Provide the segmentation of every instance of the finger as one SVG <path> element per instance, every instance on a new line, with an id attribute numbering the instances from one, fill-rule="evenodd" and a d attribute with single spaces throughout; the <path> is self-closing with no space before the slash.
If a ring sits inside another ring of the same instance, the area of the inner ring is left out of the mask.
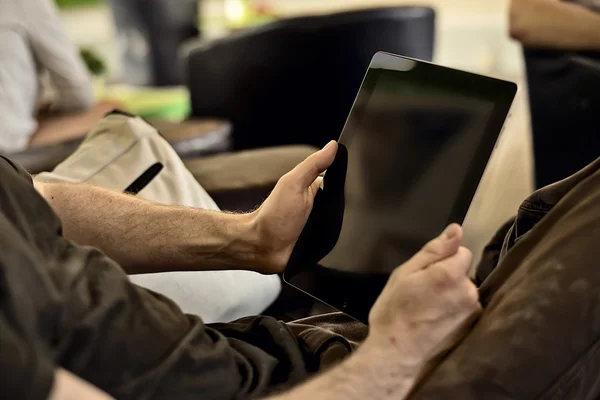
<path id="1" fill-rule="evenodd" d="M 439 288 L 434 292 L 438 300 L 444 305 L 444 309 L 449 313 L 454 309 L 454 314 L 463 316 L 478 315 L 482 312 L 482 306 L 479 300 L 479 293 L 477 288 L 473 282 L 465 276 L 460 281 L 449 284 L 445 282 L 445 288 Z"/>
<path id="2" fill-rule="evenodd" d="M 321 186 L 323 181 L 323 177 L 320 176 L 316 178 L 311 185 L 311 190 L 313 194 L 313 196 L 316 196 L 316 194 Z"/>
<path id="3" fill-rule="evenodd" d="M 458 251 L 453 255 L 447 258 L 431 264 L 427 271 L 436 282 L 437 285 L 443 286 L 456 283 L 465 279 L 472 263 L 472 253 L 467 249 L 463 247 L 459 247 Z"/>
<path id="4" fill-rule="evenodd" d="M 435 263 L 456 254 L 460 246 L 462 239 L 462 228 L 457 224 L 452 224 L 445 229 L 443 233 L 436 238 L 429 242 L 416 254 L 402 266 L 401 271 L 411 273 L 426 268 Z"/>
<path id="5" fill-rule="evenodd" d="M 300 185 L 302 189 L 308 188 L 322 172 L 324 172 L 334 161 L 337 150 L 337 142 L 331 140 L 324 148 L 312 154 L 299 164 L 291 171 L 287 175 Z"/>
<path id="6" fill-rule="evenodd" d="M 470 279 L 465 277 L 463 280 L 462 288 L 458 289 L 462 291 L 463 303 L 469 308 L 475 312 L 480 312 L 482 308 L 480 301 L 480 297 L 479 292 L 477 287 Z"/>

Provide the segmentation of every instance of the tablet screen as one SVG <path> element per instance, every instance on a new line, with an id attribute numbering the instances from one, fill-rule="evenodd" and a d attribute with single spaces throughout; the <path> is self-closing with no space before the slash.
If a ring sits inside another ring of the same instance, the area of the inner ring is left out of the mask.
<path id="1" fill-rule="evenodd" d="M 315 200 L 315 206 L 286 271 L 286 280 L 312 295 L 363 320 L 391 272 L 409 258 L 430 239 L 436 236 L 451 222 L 462 222 L 498 135 L 514 94 L 514 85 L 509 84 L 512 95 L 502 97 L 502 90 L 494 94 L 489 83 L 499 81 L 385 54 L 377 54 L 373 60 L 339 140 L 339 151 L 333 164 L 326 173 L 322 189 Z M 502 122 L 493 124 L 502 102 Z"/>

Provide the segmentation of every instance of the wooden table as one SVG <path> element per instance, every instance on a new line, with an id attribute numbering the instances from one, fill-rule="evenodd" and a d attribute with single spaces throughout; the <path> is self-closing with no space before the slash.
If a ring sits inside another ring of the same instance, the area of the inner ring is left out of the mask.
<path id="1" fill-rule="evenodd" d="M 230 122 L 224 120 L 212 119 L 194 119 L 181 122 L 159 121 L 153 120 L 149 121 L 173 147 L 182 159 L 196 158 L 203 155 L 223 152 L 231 149 L 231 138 L 232 126 Z"/>
<path id="2" fill-rule="evenodd" d="M 205 155 L 218 153 L 229 150 L 231 146 L 231 122 L 215 119 L 195 119 L 181 122 L 155 121 L 150 121 L 168 141 L 182 158 L 186 159 L 199 157 Z M 51 170 L 75 151 L 84 139 L 78 138 L 60 143 L 46 146 L 33 147 L 17 153 L 9 154 L 10 158 L 24 167 L 31 173 L 37 173 Z"/>

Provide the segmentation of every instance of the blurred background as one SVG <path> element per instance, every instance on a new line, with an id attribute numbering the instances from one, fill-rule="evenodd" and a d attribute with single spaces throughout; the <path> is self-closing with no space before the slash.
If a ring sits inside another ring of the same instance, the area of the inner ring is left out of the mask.
<path id="1" fill-rule="evenodd" d="M 160 1 L 112 0 L 56 0 L 69 35 L 79 48 L 85 50 L 88 67 L 97 68 L 94 86 L 96 97 L 117 99 L 135 114 L 178 121 L 190 115 L 225 117 L 233 121 L 235 150 L 301 142 L 317 146 L 327 137 L 337 137 L 348 110 L 334 98 L 328 99 L 331 108 L 339 108 L 337 120 L 321 126 L 328 132 L 315 140 L 295 136 L 286 114 L 273 105 L 266 117 L 272 124 L 262 122 L 258 129 L 245 123 L 239 113 L 244 112 L 255 116 L 265 111 L 246 105 L 244 111 L 230 109 L 226 114 L 219 104 L 235 104 L 228 92 L 255 94 L 247 103 L 268 102 L 267 98 L 257 96 L 270 91 L 276 99 L 277 87 L 263 83 L 266 71 L 252 84 L 252 77 L 245 77 L 244 87 L 228 88 L 223 83 L 234 79 L 235 71 L 224 71 L 209 61 L 225 57 L 241 57 L 250 71 L 255 59 L 273 57 L 260 44 L 269 42 L 265 39 L 257 44 L 243 44 L 235 51 L 236 37 L 252 29 L 293 17 L 314 16 L 379 7 L 402 6 L 418 6 L 432 9 L 431 22 L 423 9 L 403 11 L 401 18 L 423 20 L 423 27 L 430 23 L 433 34 L 427 33 L 427 28 L 405 27 L 406 44 L 398 44 L 398 52 L 444 65 L 513 81 L 519 84 L 519 92 L 505 131 L 489 164 L 465 223 L 467 243 L 478 256 L 486 241 L 505 220 L 514 215 L 519 204 L 533 189 L 533 164 L 531 135 L 522 50 L 508 35 L 508 0 L 502 0 L 177 0 Z M 302 49 L 298 33 L 316 29 L 317 22 L 303 25 L 300 20 L 289 42 Z M 354 80 L 366 71 L 366 63 L 331 64 L 342 75 L 346 69 L 356 68 Z M 344 83 L 340 77 L 338 92 L 346 89 L 348 102 L 352 100 L 358 88 Z M 274 133 L 266 133 L 272 128 L 285 132 L 287 139 L 273 140 Z M 288 63 L 276 67 L 293 76 L 296 66 Z M 310 52 L 298 52 L 298 60 L 312 57 Z M 345 45 L 352 46 L 362 40 L 349 38 Z M 326 58 L 328 49 L 320 49 L 319 57 Z M 297 131 L 309 132 L 311 127 L 299 126 Z M 219 86 L 211 85 L 211 80 L 219 81 Z M 224 65 L 236 64 L 231 58 Z M 257 92 L 256 85 L 267 85 Z M 365 30 L 362 35 L 377 35 Z M 326 118 L 324 114 L 315 119 L 319 121 Z M 374 52 L 366 45 L 365 51 Z M 327 34 L 322 33 L 325 44 Z"/>
<path id="2" fill-rule="evenodd" d="M 509 39 L 507 32 L 508 4 L 507 0 L 454 0 L 450 2 L 442 0 L 415 1 L 405 0 L 262 0 L 248 1 L 226 0 L 200 0 L 198 4 L 198 23 L 202 33 L 208 39 L 226 34 L 230 28 L 261 24 L 275 18 L 320 14 L 370 7 L 404 5 L 423 5 L 433 7 L 436 12 L 436 36 L 434 61 L 441 64 L 477 72 L 517 79 L 523 75 L 522 58 L 519 45 Z M 80 46 L 91 47 L 106 58 L 111 73 L 118 71 L 119 66 L 115 24 L 107 0 L 58 0 L 62 15 L 71 36 Z M 269 15 L 260 15 L 261 11 Z"/>
<path id="3" fill-rule="evenodd" d="M 121 128 L 93 129 L 114 108 L 146 119 L 173 148 L 193 176 L 222 210 L 249 211 L 260 205 L 283 175 L 330 140 L 339 138 L 373 54 L 384 51 L 513 82 L 520 88 L 464 222 L 464 245 L 473 251 L 476 266 L 485 245 L 500 227 L 516 215 L 519 205 L 534 190 L 570 176 L 600 156 L 600 0 L 1 0 L 0 5 L 0 127 L 0 151 L 33 173 L 51 171 L 71 155 L 84 164 L 94 157 L 78 157 L 79 150 L 93 147 L 86 141 L 94 137 L 110 137 L 92 155 L 107 155 L 107 147 L 123 144 Z M 400 167 L 377 163 L 396 180 L 401 167 L 408 182 L 423 172 L 416 162 L 407 167 L 411 159 L 432 167 L 446 159 L 435 154 L 435 148 L 427 143 L 407 157 L 399 154 L 405 143 L 383 140 L 375 147 L 374 126 L 383 125 L 397 133 L 409 125 L 391 123 L 378 117 L 363 140 L 375 160 L 388 151 Z M 406 109 L 420 118 L 411 120 L 421 128 L 447 130 L 453 126 L 431 110 L 459 109 L 457 97 L 421 104 L 418 96 L 406 90 L 402 88 Z M 451 185 L 446 177 L 459 173 L 464 156 L 452 156 L 438 171 L 435 182 L 428 186 L 428 198 L 449 203 L 451 195 L 441 192 L 445 184 L 458 191 L 466 186 Z M 429 234 L 417 235 L 425 222 L 426 202 L 412 201 L 423 208 L 411 210 L 414 224 L 401 223 L 420 246 Z M 128 161 L 124 168 L 140 167 L 143 162 L 139 157 Z M 477 97 L 477 105 L 465 102 L 464 109 L 476 110 L 483 102 Z M 139 177 L 147 179 L 146 172 L 157 171 L 155 162 Z M 362 244 L 363 228 L 352 229 Z M 463 137 L 455 143 L 472 144 L 476 141 Z M 441 84 L 427 75 L 426 86 Z M 281 296 L 279 304 L 297 304 Z M 378 202 L 369 210 L 381 210 Z"/>
<path id="4" fill-rule="evenodd" d="M 433 53 L 433 61 L 442 65 L 497 77 L 517 82 L 520 88 L 507 128 L 489 165 L 465 223 L 468 243 L 477 255 L 495 229 L 515 212 L 522 199 L 533 189 L 533 174 L 528 106 L 525 91 L 525 76 L 521 46 L 508 37 L 508 2 L 504 0 L 424 0 L 257 0 L 253 1 L 231 0 L 202 0 L 187 6 L 188 24 L 195 20 L 200 37 L 207 41 L 224 37 L 246 28 L 258 26 L 282 18 L 323 14 L 383 6 L 426 6 L 435 9 L 435 31 Z M 119 0 L 111 2 L 100 0 L 58 0 L 60 11 L 70 36 L 79 47 L 91 50 L 106 64 L 106 70 L 100 84 L 95 85 L 97 92 L 106 94 L 107 87 L 112 87 L 111 95 L 119 91 L 121 99 L 126 98 L 127 85 L 166 83 L 170 88 L 164 92 L 166 101 L 176 105 L 170 116 L 175 118 L 185 115 L 187 93 L 184 87 L 171 86 L 174 82 L 153 82 L 149 72 L 141 73 L 144 69 L 126 65 L 128 59 L 141 59 L 148 56 L 148 42 L 126 26 L 117 26 L 128 22 L 119 21 Z M 144 106 L 153 108 L 155 104 L 138 105 L 133 111 L 143 112 Z M 137 97 L 131 99 L 130 103 L 145 103 Z M 152 96 L 150 103 L 156 103 L 156 97 Z M 174 68 L 177 61 L 170 59 Z M 134 69 L 133 74 L 127 68 Z"/>

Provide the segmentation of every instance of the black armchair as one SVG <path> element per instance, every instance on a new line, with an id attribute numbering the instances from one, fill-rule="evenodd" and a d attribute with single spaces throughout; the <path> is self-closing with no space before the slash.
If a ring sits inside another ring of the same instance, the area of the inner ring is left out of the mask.
<path id="1" fill-rule="evenodd" d="M 307 144 L 319 147 L 339 136 L 371 58 L 378 51 L 385 51 L 431 61 L 433 54 L 435 18 L 434 9 L 421 7 L 392 7 L 346 12 L 321 16 L 302 17 L 282 20 L 211 42 L 198 42 L 188 45 L 185 58 L 185 72 L 191 93 L 192 117 L 209 116 L 228 119 L 234 124 L 233 143 L 236 150 L 288 144 Z"/>
<path id="2" fill-rule="evenodd" d="M 524 49 L 529 91 L 534 150 L 536 187 L 542 187 L 565 178 L 579 170 L 600 156 L 600 54 L 578 54 L 544 50 Z"/>

